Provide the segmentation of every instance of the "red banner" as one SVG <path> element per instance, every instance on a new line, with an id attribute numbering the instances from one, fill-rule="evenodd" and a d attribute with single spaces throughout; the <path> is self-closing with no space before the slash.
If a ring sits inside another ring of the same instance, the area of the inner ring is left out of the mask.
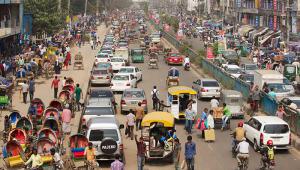
<path id="1" fill-rule="evenodd" d="M 212 47 L 208 47 L 206 52 L 207 54 L 206 53 L 207 59 L 213 59 L 214 58 L 213 51 Z"/>
<path id="2" fill-rule="evenodd" d="M 276 30 L 277 26 L 277 17 L 278 16 L 274 15 L 273 24 L 273 29 Z"/>

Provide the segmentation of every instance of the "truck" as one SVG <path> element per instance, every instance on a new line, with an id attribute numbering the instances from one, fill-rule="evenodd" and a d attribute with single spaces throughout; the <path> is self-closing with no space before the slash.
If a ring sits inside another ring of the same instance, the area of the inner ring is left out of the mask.
<path id="1" fill-rule="evenodd" d="M 264 84 L 265 83 L 283 83 L 283 79 L 284 79 L 283 75 L 277 71 L 273 70 L 255 70 L 254 73 L 254 85 L 257 85 L 261 90 Z"/>
<path id="2" fill-rule="evenodd" d="M 116 48 L 115 50 L 114 57 L 120 57 L 124 58 L 126 65 L 129 65 L 129 53 L 128 48 L 122 47 L 120 48 Z"/>

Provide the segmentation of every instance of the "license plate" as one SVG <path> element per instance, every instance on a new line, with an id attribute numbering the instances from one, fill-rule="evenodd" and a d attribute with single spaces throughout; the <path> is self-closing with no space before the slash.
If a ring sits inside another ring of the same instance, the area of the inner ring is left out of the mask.
<path id="1" fill-rule="evenodd" d="M 137 104 L 137 101 L 131 101 L 131 104 Z"/>
<path id="2" fill-rule="evenodd" d="M 280 142 L 280 138 L 272 138 L 274 142 Z"/>
<path id="3" fill-rule="evenodd" d="M 117 86 L 123 86 L 123 84 L 121 83 L 116 83 Z"/>

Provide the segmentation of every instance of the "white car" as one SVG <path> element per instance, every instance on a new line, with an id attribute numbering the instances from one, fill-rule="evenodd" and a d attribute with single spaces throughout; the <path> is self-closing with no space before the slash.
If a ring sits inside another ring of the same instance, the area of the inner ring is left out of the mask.
<path id="1" fill-rule="evenodd" d="M 125 67 L 121 67 L 119 71 L 119 73 L 125 74 L 132 75 L 135 77 L 136 77 L 137 81 L 142 81 L 142 71 L 138 68 L 134 66 L 127 66 Z"/>
<path id="2" fill-rule="evenodd" d="M 220 97 L 221 87 L 217 80 L 213 79 L 199 79 L 195 81 L 194 80 L 193 85 L 194 89 L 196 90 L 198 95 L 197 96 L 198 99 L 207 98 L 211 98 L 215 96 L 217 98 L 219 98 Z"/>
<path id="3" fill-rule="evenodd" d="M 227 73 L 234 77 L 238 78 L 242 73 L 242 71 L 240 67 L 236 65 L 226 65 L 224 69 Z"/>
<path id="4" fill-rule="evenodd" d="M 111 58 L 111 63 L 113 71 L 119 71 L 122 66 L 123 68 L 126 64 L 124 58 L 120 57 L 115 57 Z"/>
<path id="5" fill-rule="evenodd" d="M 260 148 L 264 145 L 266 145 L 268 140 L 272 140 L 275 149 L 287 149 L 290 147 L 291 143 L 291 134 L 289 126 L 285 121 L 276 116 L 253 116 L 249 121 L 245 123 L 243 127 L 246 132 L 246 137 L 249 141 L 253 143 L 254 147 L 254 150 L 259 151 Z"/>
<path id="6" fill-rule="evenodd" d="M 97 63 L 106 62 L 110 62 L 111 58 L 110 57 L 107 53 L 100 53 L 96 55 L 95 58 L 95 65 L 99 64 Z"/>
<path id="7" fill-rule="evenodd" d="M 112 77 L 110 88 L 111 86 L 112 91 L 124 91 L 125 89 L 136 88 L 137 86 L 137 82 L 136 78 L 133 75 L 129 74 L 125 74 L 119 73 L 115 75 L 114 75 L 113 79 Z"/>
<path id="8" fill-rule="evenodd" d="M 113 57 L 113 51 L 111 50 L 105 49 L 100 51 L 102 52 L 100 53 L 105 53 L 109 55 L 109 57 Z"/>

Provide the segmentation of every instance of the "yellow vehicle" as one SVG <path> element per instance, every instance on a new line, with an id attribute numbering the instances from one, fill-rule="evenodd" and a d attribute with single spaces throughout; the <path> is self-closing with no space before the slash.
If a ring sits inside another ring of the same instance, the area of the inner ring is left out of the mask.
<path id="1" fill-rule="evenodd" d="M 141 135 L 146 146 L 146 160 L 157 159 L 164 159 L 172 161 L 173 157 L 173 139 L 176 138 L 175 131 L 175 123 L 174 118 L 171 113 L 165 112 L 151 112 L 146 115 L 143 119 L 141 124 L 142 128 Z"/>
<path id="2" fill-rule="evenodd" d="M 185 119 L 185 111 L 188 105 L 191 104 L 192 104 L 192 108 L 197 114 L 197 92 L 193 89 L 189 87 L 185 86 L 175 86 L 168 88 L 167 105 L 172 107 L 170 111 L 175 118 L 178 119 Z"/>

